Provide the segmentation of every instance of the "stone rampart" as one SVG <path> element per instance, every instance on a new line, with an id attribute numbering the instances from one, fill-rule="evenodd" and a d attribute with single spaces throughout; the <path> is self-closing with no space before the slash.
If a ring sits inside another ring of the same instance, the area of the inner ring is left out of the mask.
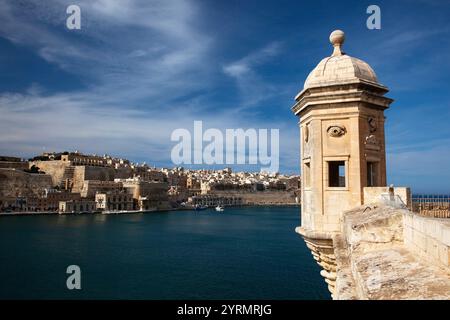
<path id="1" fill-rule="evenodd" d="M 116 176 L 116 172 L 114 168 L 107 167 L 91 166 L 74 166 L 73 183 L 73 192 L 82 192 L 84 183 L 87 180 L 114 181 Z"/>
<path id="2" fill-rule="evenodd" d="M 44 194 L 46 189 L 50 189 L 53 185 L 51 176 L 46 174 L 34 174 L 25 172 L 21 170 L 0 168 L 0 197 L 7 198 L 36 196 L 40 196 Z"/>
<path id="3" fill-rule="evenodd" d="M 52 181 L 52 185 L 55 186 L 60 185 L 62 181 L 64 175 L 65 169 L 69 164 L 69 163 L 58 160 L 50 160 L 46 161 L 36 160 L 38 161 L 33 161 L 29 163 L 30 167 L 34 165 L 40 169 L 40 171 L 42 171 L 51 176 Z"/>
<path id="4" fill-rule="evenodd" d="M 448 265 L 448 238 L 450 234 L 448 227 L 449 221 L 416 216 L 409 210 L 380 205 L 365 205 L 344 213 L 342 224 L 342 233 L 336 234 L 333 238 L 333 244 L 336 257 L 336 266 L 337 270 L 335 288 L 333 299 L 450 299 L 450 269 Z"/>
<path id="5" fill-rule="evenodd" d="M 444 219 L 425 217 L 408 212 L 404 214 L 403 226 L 404 240 L 406 247 L 414 254 L 421 257 L 433 264 L 440 265 L 447 268 L 450 268 L 450 219 Z"/>

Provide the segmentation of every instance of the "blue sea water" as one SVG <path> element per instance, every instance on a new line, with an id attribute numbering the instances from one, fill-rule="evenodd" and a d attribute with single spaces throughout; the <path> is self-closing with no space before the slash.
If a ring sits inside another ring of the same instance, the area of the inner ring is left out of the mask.
<path id="1" fill-rule="evenodd" d="M 0 299 L 330 299 L 325 283 L 319 274 L 320 270 L 303 241 L 293 230 L 299 223 L 299 207 L 245 207 L 241 208 L 227 208 L 222 214 L 211 210 L 197 212 L 187 211 L 118 215 L 38 216 L 0 217 Z M 66 268 L 70 265 L 78 265 L 81 269 L 81 290 L 68 290 L 66 286 Z"/>

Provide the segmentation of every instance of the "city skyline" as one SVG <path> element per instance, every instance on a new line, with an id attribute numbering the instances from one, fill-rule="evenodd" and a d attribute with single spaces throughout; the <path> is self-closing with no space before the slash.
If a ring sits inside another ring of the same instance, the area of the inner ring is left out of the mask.
<path id="1" fill-rule="evenodd" d="M 323 40 L 336 28 L 345 30 L 349 40 L 344 46 L 344 52 L 368 61 L 382 83 L 390 88 L 389 96 L 396 100 L 387 112 L 386 133 L 388 183 L 411 187 L 413 192 L 447 193 L 449 189 L 448 150 L 450 128 L 447 124 L 450 94 L 446 88 L 450 66 L 446 54 L 450 46 L 446 12 L 450 5 L 437 1 L 431 2 L 419 1 L 379 2 L 382 14 L 382 30 L 368 30 L 365 25 L 368 2 L 358 2 L 353 5 L 324 2 L 302 3 L 287 1 L 280 3 L 241 2 L 171 1 L 130 1 L 121 6 L 105 1 L 77 1 L 82 11 L 81 31 L 65 29 L 66 9 L 71 1 L 50 1 L 45 4 L 34 1 L 0 3 L 0 62 L 3 67 L 0 85 L 1 130 L 0 149 L 2 155 L 27 157 L 47 151 L 80 150 L 85 153 L 109 154 L 160 167 L 171 167 L 170 151 L 174 144 L 170 139 L 170 133 L 177 128 L 192 128 L 194 120 L 202 120 L 208 128 L 280 128 L 280 173 L 298 173 L 298 129 L 290 108 L 294 102 L 292 94 L 302 88 L 304 79 L 319 61 L 316 57 L 325 57 L 331 54 L 331 47 Z M 251 172 L 250 166 L 230 166 Z M 219 169 L 228 165 L 208 166 Z"/>

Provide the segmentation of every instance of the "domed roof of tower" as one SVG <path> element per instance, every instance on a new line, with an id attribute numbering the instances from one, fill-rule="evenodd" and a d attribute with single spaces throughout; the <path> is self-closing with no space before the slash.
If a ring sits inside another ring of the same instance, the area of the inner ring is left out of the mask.
<path id="1" fill-rule="evenodd" d="M 339 30 L 334 30 L 330 36 L 330 41 L 334 48 L 333 54 L 329 57 L 325 58 L 311 71 L 304 84 L 304 89 L 345 83 L 360 82 L 362 81 L 380 85 L 373 69 L 365 62 L 359 59 L 349 56 L 342 51 L 342 45 L 345 40 L 345 35 L 343 31 Z"/>

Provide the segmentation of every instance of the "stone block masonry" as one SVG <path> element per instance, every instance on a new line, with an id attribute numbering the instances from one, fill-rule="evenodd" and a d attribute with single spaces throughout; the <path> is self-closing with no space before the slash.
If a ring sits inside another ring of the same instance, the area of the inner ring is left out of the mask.
<path id="1" fill-rule="evenodd" d="M 411 252 L 436 265 L 440 265 L 446 268 L 450 268 L 450 219 L 444 219 L 424 217 L 409 212 L 405 214 L 403 223 L 404 237 L 404 241 L 406 246 Z"/>
<path id="2" fill-rule="evenodd" d="M 377 205 L 365 205 L 344 213 L 343 226 L 343 233 L 335 236 L 334 241 L 334 250 L 337 254 L 336 265 L 337 270 L 335 299 L 450 299 L 450 269 L 448 263 L 448 242 L 446 245 L 446 236 L 450 235 L 449 221 L 428 218 L 415 215 L 409 210 Z"/>
<path id="3" fill-rule="evenodd" d="M 28 173 L 21 170 L 0 168 L 0 197 L 10 198 L 8 197 L 17 198 L 15 197 L 42 196 L 45 192 L 45 190 L 51 188 L 53 185 L 51 176 L 46 174 L 40 174 Z"/>

